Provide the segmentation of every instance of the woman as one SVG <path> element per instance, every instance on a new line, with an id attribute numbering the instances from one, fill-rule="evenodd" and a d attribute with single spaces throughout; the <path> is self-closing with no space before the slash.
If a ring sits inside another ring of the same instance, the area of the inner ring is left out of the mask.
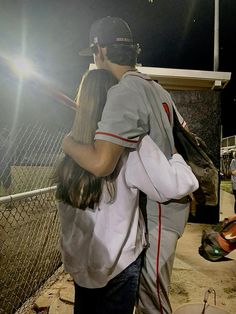
<path id="1" fill-rule="evenodd" d="M 145 224 L 139 209 L 139 189 L 155 201 L 164 202 L 174 198 L 179 199 L 198 188 L 198 182 L 190 169 L 179 154 L 174 154 L 172 159 L 168 161 L 164 155 L 148 135 L 141 140 L 137 151 L 126 150 L 112 175 L 105 178 L 96 177 L 81 168 L 72 160 L 67 155 L 58 167 L 57 176 L 57 193 L 59 213 L 61 222 L 61 250 L 65 270 L 71 274 L 75 282 L 75 313 L 114 313 L 132 314 L 136 299 L 141 265 L 141 254 L 146 245 L 145 232 Z M 74 140 L 90 144 L 93 140 L 98 121 L 100 121 L 108 89 L 117 82 L 112 74 L 105 70 L 93 70 L 84 75 L 77 98 L 78 108 L 71 135 Z"/>

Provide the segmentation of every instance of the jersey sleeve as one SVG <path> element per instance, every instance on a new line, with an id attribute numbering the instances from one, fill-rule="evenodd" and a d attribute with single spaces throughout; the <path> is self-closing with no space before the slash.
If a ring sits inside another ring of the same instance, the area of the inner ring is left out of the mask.
<path id="1" fill-rule="evenodd" d="M 133 91 L 127 88 L 125 89 L 117 85 L 109 91 L 106 104 L 104 108 L 101 120 L 98 124 L 98 129 L 95 135 L 95 140 L 103 140 L 111 142 L 125 147 L 136 148 L 139 141 L 140 136 L 148 132 L 148 115 L 146 107 L 138 95 Z"/>

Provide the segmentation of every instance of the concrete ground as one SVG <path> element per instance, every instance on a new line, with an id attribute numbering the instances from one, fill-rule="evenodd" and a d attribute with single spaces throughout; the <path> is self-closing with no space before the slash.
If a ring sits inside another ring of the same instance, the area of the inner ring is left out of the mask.
<path id="1" fill-rule="evenodd" d="M 202 230 L 210 225 L 192 223 L 188 223 L 183 236 L 179 241 L 177 246 L 176 255 L 172 277 L 172 281 L 170 295 L 172 306 L 174 311 L 183 304 L 188 303 L 203 303 L 203 298 L 206 290 L 211 287 L 216 291 L 216 305 L 232 314 L 236 314 L 236 250 L 227 256 L 224 261 L 216 262 L 210 262 L 201 257 L 198 253 L 198 248 L 201 243 Z M 20 314 L 43 313 L 56 314 L 73 314 L 73 284 L 70 277 L 62 272 L 57 280 L 42 291 L 24 311 L 19 311 Z M 226 217 L 234 215 L 233 209 L 234 199 L 233 195 L 221 190 L 220 211 L 220 220 Z M 213 306 L 213 296 L 210 295 L 209 302 Z M 33 310 L 32 305 L 37 311 Z"/>
<path id="2" fill-rule="evenodd" d="M 234 195 L 230 193 L 226 192 L 222 190 L 220 192 L 220 220 L 222 220 L 226 217 L 228 217 L 234 215 Z"/>

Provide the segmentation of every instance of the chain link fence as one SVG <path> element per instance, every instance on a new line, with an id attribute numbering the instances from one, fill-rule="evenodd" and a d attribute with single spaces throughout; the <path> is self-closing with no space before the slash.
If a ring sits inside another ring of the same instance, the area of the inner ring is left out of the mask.
<path id="1" fill-rule="evenodd" d="M 51 186 L 55 165 L 60 156 L 61 140 L 69 130 L 70 126 L 64 129 L 55 128 L 36 123 L 28 123 L 10 130 L 6 127 L 0 127 L 0 172 L 0 314 L 8 314 L 15 313 L 20 306 L 39 289 L 42 284 L 56 271 L 61 264 L 60 253 L 58 247 L 60 225 L 57 213 L 55 198 L 55 186 Z"/>
<path id="2" fill-rule="evenodd" d="M 44 126 L 38 123 L 31 125 L 23 126 L 9 132 L 5 127 L 0 134 L 1 164 L 0 163 L 1 170 L 0 174 L 1 182 L 1 196 L 8 194 L 15 194 L 42 188 L 50 185 L 52 181 L 54 167 L 55 163 L 58 158 L 62 138 L 66 134 L 67 130 L 51 130 Z M 11 193 L 7 193 L 9 189 Z"/>

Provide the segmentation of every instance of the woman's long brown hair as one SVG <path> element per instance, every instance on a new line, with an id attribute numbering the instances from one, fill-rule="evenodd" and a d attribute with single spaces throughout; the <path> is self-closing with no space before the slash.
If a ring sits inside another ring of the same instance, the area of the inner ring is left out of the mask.
<path id="1" fill-rule="evenodd" d="M 94 140 L 94 137 L 98 122 L 101 120 L 103 109 L 106 102 L 107 94 L 109 88 L 117 83 L 116 78 L 109 72 L 106 70 L 98 69 L 89 71 L 83 76 L 76 99 L 78 107 L 71 133 L 72 136 L 75 141 L 86 144 L 92 144 Z M 73 159 L 66 155 L 59 164 L 56 170 L 54 181 L 57 185 L 56 198 L 60 201 L 80 209 L 93 208 L 99 203 L 101 196 L 104 182 L 108 182 L 107 187 L 111 197 L 114 195 L 115 189 L 112 182 L 114 178 L 111 176 L 104 178 L 97 177 L 80 167 Z"/>

